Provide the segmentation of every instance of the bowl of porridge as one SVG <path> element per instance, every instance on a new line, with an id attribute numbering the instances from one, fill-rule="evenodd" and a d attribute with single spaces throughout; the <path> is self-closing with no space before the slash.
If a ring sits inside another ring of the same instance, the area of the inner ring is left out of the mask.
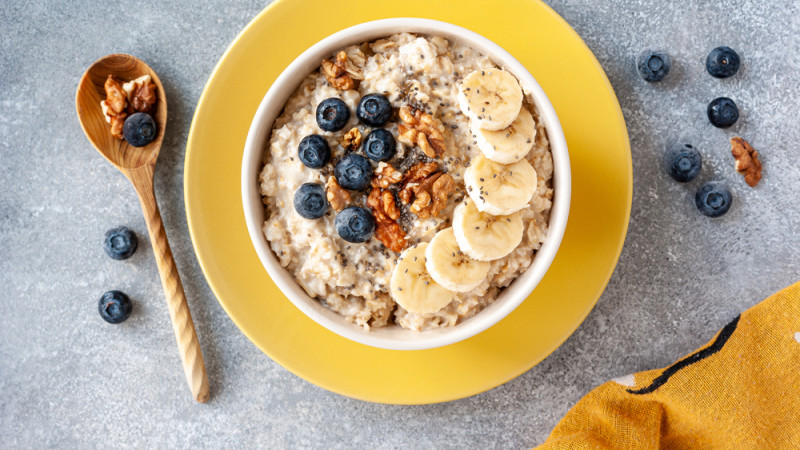
<path id="1" fill-rule="evenodd" d="M 281 73 L 265 95 L 251 124 L 243 155 L 242 176 L 243 205 L 248 231 L 259 258 L 274 282 L 292 303 L 313 320 L 336 334 L 367 345 L 394 350 L 418 350 L 448 345 L 473 336 L 500 321 L 527 298 L 544 275 L 558 250 L 566 226 L 570 199 L 570 165 L 565 139 L 552 103 L 530 73 L 510 54 L 481 35 L 451 24 L 427 19 L 399 18 L 362 23 L 334 34 L 307 49 Z"/>

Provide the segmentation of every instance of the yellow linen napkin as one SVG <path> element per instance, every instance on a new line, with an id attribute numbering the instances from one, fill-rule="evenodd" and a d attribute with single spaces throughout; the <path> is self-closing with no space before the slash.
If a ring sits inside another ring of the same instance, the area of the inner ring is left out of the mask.
<path id="1" fill-rule="evenodd" d="M 540 449 L 574 449 L 597 448 L 634 449 L 664 448 L 673 449 L 743 448 L 774 449 L 800 449 L 800 282 L 773 295 L 743 313 L 728 324 L 708 344 L 664 369 L 646 371 L 615 379 L 596 388 L 576 404 L 560 422 Z"/>

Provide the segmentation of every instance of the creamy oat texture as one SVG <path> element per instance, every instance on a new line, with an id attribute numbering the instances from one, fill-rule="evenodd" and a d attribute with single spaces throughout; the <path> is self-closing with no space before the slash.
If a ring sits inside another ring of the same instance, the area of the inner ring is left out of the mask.
<path id="1" fill-rule="evenodd" d="M 411 244 L 429 241 L 437 231 L 450 226 L 455 205 L 465 197 L 463 173 L 472 158 L 480 154 L 470 133 L 468 119 L 460 112 L 456 99 L 459 80 L 474 70 L 496 68 L 490 60 L 473 49 L 441 38 L 402 33 L 370 43 L 345 49 L 350 60 L 363 69 L 364 78 L 356 90 L 340 91 L 330 86 L 319 70 L 308 75 L 289 99 L 284 110 L 276 121 L 264 157 L 264 165 L 259 181 L 267 216 L 263 231 L 279 261 L 296 279 L 309 295 L 354 323 L 366 328 L 396 324 L 404 328 L 418 331 L 452 326 L 476 314 L 496 299 L 502 289 L 528 268 L 547 234 L 553 191 L 551 187 L 553 164 L 545 129 L 527 91 L 523 105 L 532 113 L 537 125 L 537 133 L 533 147 L 526 157 L 536 170 L 538 186 L 530 205 L 521 211 L 525 229 L 522 242 L 511 254 L 492 262 L 487 278 L 471 291 L 458 294 L 449 305 L 432 314 L 412 314 L 396 304 L 389 295 L 389 281 L 398 256 L 373 238 L 363 244 L 348 243 L 339 237 L 334 227 L 335 211 L 331 210 L 322 219 L 308 220 L 298 215 L 293 206 L 293 195 L 302 183 L 312 182 L 324 185 L 332 172 L 332 166 L 317 170 L 305 167 L 296 156 L 299 143 L 306 135 L 319 134 L 328 139 L 334 163 L 346 152 L 338 142 L 346 131 L 357 125 L 365 137 L 372 129 L 358 122 L 354 112 L 361 96 L 371 93 L 383 93 L 396 109 L 408 104 L 421 108 L 441 121 L 447 129 L 445 139 L 447 150 L 437 161 L 454 179 L 458 187 L 439 216 L 423 220 L 407 212 L 401 221 Z M 316 124 L 315 110 L 320 101 L 336 96 L 345 101 L 351 112 L 350 121 L 342 131 L 334 133 L 321 130 Z M 403 171 L 419 158 L 420 150 L 398 143 L 398 155 L 389 163 Z M 366 194 L 353 192 L 351 206 L 365 206 Z M 384 126 L 397 137 L 397 117 Z"/>

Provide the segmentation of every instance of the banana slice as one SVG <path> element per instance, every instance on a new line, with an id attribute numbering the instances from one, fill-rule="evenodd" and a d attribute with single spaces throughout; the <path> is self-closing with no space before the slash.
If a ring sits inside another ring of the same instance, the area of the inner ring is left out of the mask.
<path id="1" fill-rule="evenodd" d="M 425 267 L 432 278 L 443 287 L 452 291 L 461 292 L 468 292 L 480 284 L 487 276 L 490 266 L 488 262 L 475 260 L 466 255 L 459 247 L 452 227 L 440 231 L 436 234 L 427 247 L 425 252 L 426 260 Z"/>
<path id="2" fill-rule="evenodd" d="M 465 77 L 459 88 L 458 97 L 460 109 L 471 121 L 475 128 L 497 131 L 502 130 L 511 125 L 518 115 L 521 109 L 523 96 L 521 88 L 516 78 L 510 73 L 500 69 L 488 69 L 484 70 L 476 70 Z"/>
<path id="3" fill-rule="evenodd" d="M 433 280 L 426 270 L 425 253 L 429 243 L 421 243 L 415 246 L 405 250 L 400 256 L 391 277 L 390 284 L 391 294 L 395 301 L 408 311 L 413 313 L 426 314 L 435 312 L 447 305 L 453 298 L 455 293 L 443 287 Z"/>
<path id="4" fill-rule="evenodd" d="M 454 210 L 453 225 L 454 236 L 461 251 L 473 259 L 481 261 L 490 261 L 502 258 L 512 252 L 522 240 L 524 227 L 520 213 L 516 212 L 509 215 L 496 216 L 479 211 L 472 199 L 467 199 L 459 204 Z"/>
<path id="5" fill-rule="evenodd" d="M 536 124 L 531 114 L 526 108 L 522 108 L 517 117 L 510 126 L 502 130 L 496 131 L 485 130 L 474 127 L 472 131 L 477 145 L 486 157 L 493 161 L 504 164 L 509 164 L 523 159 L 528 153 L 532 147 L 536 132 Z"/>
<path id="6" fill-rule="evenodd" d="M 534 169 L 528 161 L 523 159 L 513 164 L 506 165 L 494 162 L 482 155 L 479 155 L 471 161 L 470 167 L 464 172 L 464 181 L 469 195 L 475 203 L 478 210 L 494 215 L 507 215 L 517 211 L 528 205 L 537 187 L 537 175 Z"/>

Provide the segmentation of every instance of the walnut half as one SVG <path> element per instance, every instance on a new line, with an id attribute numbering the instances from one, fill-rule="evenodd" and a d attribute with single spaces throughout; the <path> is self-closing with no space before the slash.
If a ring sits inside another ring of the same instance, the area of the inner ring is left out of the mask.
<path id="1" fill-rule="evenodd" d="M 758 152 L 746 141 L 740 137 L 735 137 L 730 139 L 731 147 L 731 152 L 735 160 L 735 169 L 745 177 L 745 181 L 749 186 L 754 188 L 758 184 L 762 177 L 762 165 L 759 158 Z"/>

